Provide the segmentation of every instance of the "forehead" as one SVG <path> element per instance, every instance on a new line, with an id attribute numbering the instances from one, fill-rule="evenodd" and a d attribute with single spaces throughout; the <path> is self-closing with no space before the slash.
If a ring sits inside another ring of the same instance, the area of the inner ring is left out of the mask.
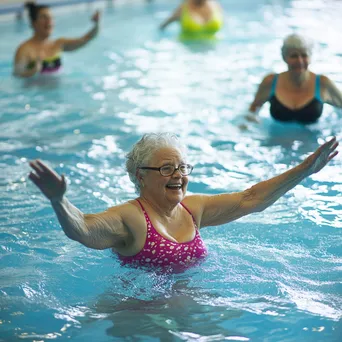
<path id="1" fill-rule="evenodd" d="M 287 52 L 287 55 L 292 55 L 294 54 L 299 55 L 297 54 L 301 55 L 306 54 L 304 55 L 309 55 L 308 50 L 305 48 L 289 48 Z"/>
<path id="2" fill-rule="evenodd" d="M 150 161 L 151 165 L 153 163 L 160 163 L 158 164 L 165 162 L 178 162 L 183 161 L 184 157 L 179 149 L 170 147 L 163 147 L 154 152 Z"/>
<path id="3" fill-rule="evenodd" d="M 38 13 L 38 17 L 51 17 L 51 13 L 49 9 L 50 8 L 44 8 L 40 9 Z"/>

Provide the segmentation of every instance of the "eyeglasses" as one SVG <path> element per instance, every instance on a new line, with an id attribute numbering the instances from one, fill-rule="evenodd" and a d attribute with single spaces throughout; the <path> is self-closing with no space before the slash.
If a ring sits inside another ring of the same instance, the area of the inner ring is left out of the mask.
<path id="1" fill-rule="evenodd" d="M 182 176 L 186 176 L 190 174 L 192 172 L 193 168 L 193 166 L 189 164 L 179 164 L 177 168 L 173 165 L 165 165 L 158 168 L 156 167 L 139 167 L 139 169 L 148 170 L 154 170 L 159 171 L 162 176 L 166 177 L 171 176 L 177 171 L 179 171 Z"/>

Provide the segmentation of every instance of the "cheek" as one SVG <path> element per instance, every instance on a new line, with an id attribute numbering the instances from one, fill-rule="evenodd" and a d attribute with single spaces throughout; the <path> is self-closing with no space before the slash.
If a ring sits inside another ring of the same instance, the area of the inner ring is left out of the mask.
<path id="1" fill-rule="evenodd" d="M 151 179 L 148 179 L 148 184 L 150 188 L 155 190 L 160 191 L 160 189 L 164 189 L 167 183 L 164 179 L 153 178 L 149 178 Z"/>
<path id="2" fill-rule="evenodd" d="M 44 28 L 46 24 L 47 23 L 43 20 L 40 20 L 37 24 L 38 27 L 40 28 Z"/>

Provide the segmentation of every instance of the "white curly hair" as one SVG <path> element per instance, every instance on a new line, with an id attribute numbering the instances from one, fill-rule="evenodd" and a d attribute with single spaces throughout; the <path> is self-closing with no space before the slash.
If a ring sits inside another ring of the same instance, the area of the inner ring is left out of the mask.
<path id="1" fill-rule="evenodd" d="M 136 176 L 137 169 L 142 166 L 146 166 L 152 157 L 155 152 L 162 148 L 169 147 L 179 149 L 184 158 L 187 154 L 187 148 L 179 139 L 175 134 L 166 132 L 167 133 L 148 133 L 144 135 L 138 142 L 134 144 L 132 149 L 126 156 L 126 169 L 128 173 L 130 180 L 134 183 L 137 194 L 140 194 L 140 185 L 139 181 Z M 142 169 L 141 172 L 145 172 Z"/>
<path id="2" fill-rule="evenodd" d="M 281 50 L 282 56 L 285 61 L 286 56 L 287 56 L 290 49 L 296 49 L 305 50 L 310 57 L 312 55 L 313 45 L 312 41 L 298 34 L 292 34 L 285 37 Z"/>

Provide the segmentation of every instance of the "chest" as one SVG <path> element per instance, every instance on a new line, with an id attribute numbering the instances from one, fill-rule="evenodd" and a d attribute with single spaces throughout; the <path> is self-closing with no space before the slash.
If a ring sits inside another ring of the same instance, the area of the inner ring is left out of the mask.
<path id="1" fill-rule="evenodd" d="M 305 85 L 301 87 L 293 87 L 281 82 L 278 82 L 276 90 L 276 96 L 278 100 L 289 108 L 294 110 L 302 107 L 309 103 L 315 96 L 315 82 L 309 82 Z"/>
<path id="2" fill-rule="evenodd" d="M 172 222 L 168 222 L 164 220 L 161 220 L 156 217 L 151 219 L 151 223 L 158 234 L 159 234 L 166 239 L 170 241 L 175 242 L 182 243 L 190 241 L 195 237 L 195 226 L 193 221 L 189 214 L 186 216 L 184 216 L 179 219 L 173 220 Z"/>
<path id="3" fill-rule="evenodd" d="M 199 8 L 195 7 L 190 7 L 189 10 L 191 14 L 192 19 L 196 21 L 196 22 L 200 24 L 204 24 L 211 20 L 211 19 L 213 15 L 213 11 L 210 5 L 206 6 L 203 6 Z"/>
<path id="4" fill-rule="evenodd" d="M 31 59 L 34 60 L 40 59 L 41 60 L 49 59 L 57 55 L 61 52 L 59 45 L 54 43 L 49 43 L 41 46 L 37 46 L 37 47 L 30 50 L 30 54 L 29 54 Z"/>

